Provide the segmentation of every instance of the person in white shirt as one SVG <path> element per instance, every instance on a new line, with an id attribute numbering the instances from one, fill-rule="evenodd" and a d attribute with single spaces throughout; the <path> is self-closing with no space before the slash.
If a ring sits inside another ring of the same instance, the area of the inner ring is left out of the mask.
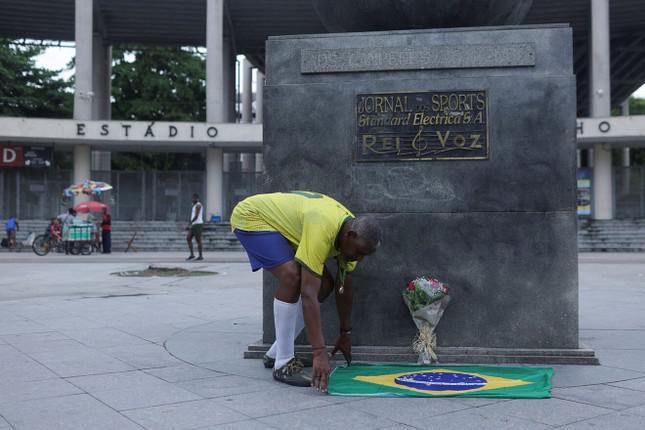
<path id="1" fill-rule="evenodd" d="M 190 221 L 187 238 L 190 254 L 186 260 L 203 260 L 202 250 L 203 250 L 202 240 L 203 224 L 203 206 L 199 200 L 199 196 L 195 193 L 192 197 L 192 201 L 193 205 L 191 210 Z M 192 241 L 193 237 L 196 239 L 198 247 L 199 256 L 195 259 L 195 256 L 193 252 L 193 245 Z"/>

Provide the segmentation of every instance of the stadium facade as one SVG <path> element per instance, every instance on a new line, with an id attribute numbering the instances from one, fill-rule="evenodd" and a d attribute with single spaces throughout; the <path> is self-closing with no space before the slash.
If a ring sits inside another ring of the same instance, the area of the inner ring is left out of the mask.
<path id="1" fill-rule="evenodd" d="M 226 218 L 234 202 L 259 189 L 262 178 L 262 89 L 266 38 L 271 35 L 326 32 L 312 2 L 299 0 L 276 0 L 259 2 L 254 0 L 140 0 L 136 2 L 125 0 L 0 0 L 0 37 L 75 42 L 76 60 L 73 119 L 0 117 L 0 216 L 16 215 L 23 219 L 44 219 L 61 211 L 60 193 L 65 186 L 89 178 L 108 181 L 115 186 L 113 198 L 115 218 L 126 220 L 184 220 L 192 192 L 202 193 L 208 217 Z M 645 178 L 641 170 L 630 167 L 629 148 L 642 146 L 645 141 L 645 116 L 630 116 L 624 103 L 645 81 L 645 9 L 640 0 L 534 0 L 524 24 L 568 23 L 573 27 L 575 72 L 577 80 L 577 140 L 582 178 L 580 207 L 595 219 L 645 216 Z M 111 46 L 118 43 L 195 46 L 206 47 L 206 123 L 121 121 L 111 120 Z M 111 171 L 110 154 L 119 151 L 147 153 L 186 152 L 203 154 L 204 171 Z M 247 56 L 241 94 L 236 91 L 236 55 Z M 68 157 L 73 167 L 67 170 L 54 167 L 54 157 Z M 624 169 L 612 168 L 612 153 L 621 148 Z M 249 70 L 257 67 L 257 88 L 253 92 Z M 622 107 L 623 117 L 611 116 L 611 109 Z M 242 100 L 240 112 L 235 108 L 238 97 Z M 251 108 L 255 93 L 255 116 Z"/>

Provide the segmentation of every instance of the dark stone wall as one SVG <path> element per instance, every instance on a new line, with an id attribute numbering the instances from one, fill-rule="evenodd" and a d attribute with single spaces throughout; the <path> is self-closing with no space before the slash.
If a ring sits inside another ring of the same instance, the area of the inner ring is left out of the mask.
<path id="1" fill-rule="evenodd" d="M 497 28 L 493 29 L 456 29 L 445 31 L 412 31 L 270 38 L 267 44 L 267 84 L 265 88 L 264 153 L 267 192 L 300 189 L 319 191 L 338 199 L 355 213 L 373 213 L 381 220 L 386 235 L 378 252 L 361 263 L 355 275 L 355 299 L 353 321 L 355 345 L 409 345 L 416 331 L 400 294 L 409 278 L 430 273 L 450 284 L 453 299 L 438 329 L 438 345 L 517 348 L 576 348 L 578 344 L 578 302 L 575 195 L 575 86 L 571 58 L 571 30 L 564 26 Z M 356 128 L 356 94 L 484 89 L 488 95 L 489 158 L 485 160 L 409 161 L 357 163 L 354 159 Z M 358 48 L 451 46 L 481 44 L 502 46 L 519 42 L 533 45 L 536 65 L 458 69 L 432 69 L 396 71 L 371 71 L 344 73 L 301 73 L 300 50 Z M 275 284 L 270 275 L 264 275 L 264 342 L 273 341 L 272 303 Z M 338 326 L 333 298 L 323 306 L 326 343 L 334 343 Z"/>

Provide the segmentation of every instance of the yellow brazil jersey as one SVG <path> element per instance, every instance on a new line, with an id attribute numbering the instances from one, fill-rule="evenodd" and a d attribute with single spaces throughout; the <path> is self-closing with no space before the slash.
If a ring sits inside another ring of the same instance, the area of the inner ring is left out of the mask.
<path id="1" fill-rule="evenodd" d="M 336 248 L 336 240 L 344 221 L 355 217 L 348 209 L 330 197 L 319 193 L 304 191 L 293 191 L 285 193 L 260 194 L 249 197 L 239 203 L 234 209 L 231 216 L 231 226 L 233 230 L 238 229 L 244 231 L 276 231 L 283 235 L 295 249 L 295 260 L 317 275 L 322 276 L 325 259 L 336 255 L 341 272 L 352 272 L 357 263 L 344 261 Z"/>

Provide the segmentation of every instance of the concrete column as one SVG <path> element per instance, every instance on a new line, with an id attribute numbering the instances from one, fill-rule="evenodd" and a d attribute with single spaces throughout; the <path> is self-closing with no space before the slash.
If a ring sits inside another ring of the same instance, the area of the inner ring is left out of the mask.
<path id="1" fill-rule="evenodd" d="M 73 161 L 74 165 L 73 174 L 73 182 L 76 184 L 88 179 L 90 179 L 90 172 L 91 162 L 90 151 L 91 153 L 90 145 L 82 144 L 78 144 L 74 146 L 73 153 L 74 157 Z M 74 204 L 89 200 L 89 196 L 83 194 L 75 197 Z"/>
<path id="2" fill-rule="evenodd" d="M 225 122 L 226 117 L 225 113 L 224 84 L 224 72 L 223 19 L 223 0 L 207 0 L 207 25 L 206 29 L 207 65 L 206 82 L 207 122 L 218 123 Z"/>
<path id="3" fill-rule="evenodd" d="M 206 210 L 207 220 L 210 220 L 211 215 L 217 215 L 222 216 L 223 212 L 223 150 L 220 148 L 207 148 L 206 153 Z"/>
<path id="4" fill-rule="evenodd" d="M 630 147 L 625 147 L 627 148 L 623 148 L 622 157 L 622 166 L 625 167 L 630 167 Z M 621 112 L 622 116 L 628 116 L 630 115 L 629 108 L 629 97 L 628 99 L 624 101 L 621 105 Z"/>
<path id="5" fill-rule="evenodd" d="M 224 27 L 223 14 L 223 0 L 207 0 L 206 35 L 207 60 L 206 83 L 206 92 L 207 122 L 214 123 L 221 123 L 226 122 L 227 114 L 225 104 L 223 32 Z M 206 219 L 210 219 L 211 215 L 223 215 L 223 152 L 221 148 L 207 148 L 206 153 Z"/>
<path id="6" fill-rule="evenodd" d="M 263 98 L 264 78 L 264 74 L 257 70 L 256 82 L 255 103 L 255 108 L 256 112 L 255 121 L 257 123 L 263 123 Z"/>
<path id="7" fill-rule="evenodd" d="M 248 60 L 244 59 L 243 64 L 242 81 L 242 123 L 252 123 L 252 65 Z"/>
<path id="8" fill-rule="evenodd" d="M 92 54 L 93 74 L 93 88 L 94 96 L 92 99 L 92 120 L 111 120 L 111 73 L 112 49 L 110 45 L 106 43 L 100 34 L 94 33 L 93 38 L 93 50 Z M 92 151 L 91 156 L 91 169 L 94 171 L 111 171 L 111 151 Z"/>
<path id="9" fill-rule="evenodd" d="M 225 108 L 224 106 L 225 114 L 225 121 L 230 123 L 235 122 L 235 54 L 233 51 L 232 42 L 230 37 L 223 39 L 223 70 L 224 92 Z"/>
<path id="10" fill-rule="evenodd" d="M 75 87 L 73 116 L 75 120 L 92 120 L 93 110 L 93 1 L 81 0 L 75 0 Z M 79 144 L 74 147 L 74 162 L 73 171 L 74 183 L 80 182 L 86 179 L 90 179 L 91 155 L 90 145 Z M 89 196 L 82 195 L 75 197 L 74 204 L 89 200 Z"/>
<path id="11" fill-rule="evenodd" d="M 626 147 L 622 149 L 622 195 L 629 195 L 630 191 L 631 181 L 631 172 L 630 167 L 631 163 L 630 148 Z M 622 116 L 629 116 L 629 96 L 621 105 L 621 112 Z"/>
<path id="12" fill-rule="evenodd" d="M 591 40 L 590 105 L 591 117 L 610 117 L 611 98 L 610 89 L 610 36 L 609 13 L 609 0 L 591 0 L 591 21 L 590 36 Z M 606 144 L 595 144 L 594 149 L 593 192 L 593 219 L 613 219 L 613 203 L 611 150 Z"/>
<path id="13" fill-rule="evenodd" d="M 75 90 L 73 115 L 75 120 L 90 120 L 92 117 L 92 99 L 94 95 L 92 86 L 93 80 L 92 76 L 93 70 L 92 52 L 93 50 L 93 1 L 81 0 L 75 0 Z"/>

